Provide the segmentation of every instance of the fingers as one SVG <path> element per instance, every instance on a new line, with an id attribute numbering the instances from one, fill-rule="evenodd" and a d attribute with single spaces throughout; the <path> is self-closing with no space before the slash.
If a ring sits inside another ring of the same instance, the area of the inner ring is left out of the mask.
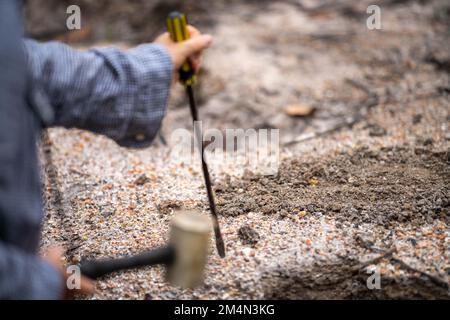
<path id="1" fill-rule="evenodd" d="M 64 269 L 62 259 L 64 253 L 64 249 L 62 247 L 58 246 L 53 246 L 55 247 L 50 247 L 45 253 L 44 255 L 44 259 L 59 271 L 63 273 Z"/>
<path id="2" fill-rule="evenodd" d="M 80 280 L 80 291 L 78 291 L 82 294 L 89 295 L 91 295 L 95 293 L 95 287 L 94 282 L 90 279 L 84 276 L 82 276 Z"/>
<path id="3" fill-rule="evenodd" d="M 154 42 L 158 43 L 167 44 L 172 42 L 170 35 L 168 32 L 164 32 L 155 39 Z"/>
<path id="4" fill-rule="evenodd" d="M 202 51 L 210 46 L 212 42 L 212 35 L 203 35 L 199 30 L 192 26 L 188 25 L 187 27 L 191 38 L 185 41 L 176 43 L 170 37 L 169 33 L 164 33 L 155 39 L 155 43 L 162 45 L 167 49 L 172 59 L 174 69 L 175 79 L 179 69 L 186 60 L 189 60 L 196 74 L 199 70 L 202 62 Z"/>
<path id="5" fill-rule="evenodd" d="M 191 64 L 192 68 L 193 68 L 195 73 L 198 73 L 201 66 L 202 62 L 203 59 L 201 55 L 194 55 L 193 57 L 189 58 L 189 60 Z"/>
<path id="6" fill-rule="evenodd" d="M 212 36 L 208 35 L 199 35 L 181 43 L 180 44 L 182 47 L 183 53 L 186 58 L 194 55 L 209 47 L 211 45 L 212 41 Z"/>
<path id="7" fill-rule="evenodd" d="M 173 75 L 172 79 L 172 83 L 175 84 L 179 82 L 180 78 L 179 72 L 174 72 Z"/>
<path id="8" fill-rule="evenodd" d="M 95 293 L 95 286 L 94 282 L 90 279 L 84 276 L 81 276 L 79 284 L 79 287 L 71 289 L 67 288 L 64 295 L 64 299 L 71 299 L 75 297 L 77 295 L 91 295 Z"/>
<path id="9" fill-rule="evenodd" d="M 198 73 L 203 60 L 202 57 L 202 52 L 200 51 L 196 53 L 195 53 L 189 57 L 189 60 L 193 68 L 195 73 Z M 194 27 L 190 25 L 187 26 L 190 36 L 192 39 L 201 35 L 200 31 Z M 208 46 L 210 45 L 209 43 Z"/>
<path id="10" fill-rule="evenodd" d="M 54 246 L 49 248 L 44 255 L 44 259 L 56 269 L 60 273 L 62 278 L 65 283 L 69 276 L 62 260 L 64 253 L 64 249 L 58 246 Z M 76 289 L 69 289 L 67 286 L 63 295 L 63 298 L 69 298 L 73 296 L 73 294 L 79 294 L 92 295 L 95 291 L 95 286 L 93 281 L 85 276 L 81 276 L 80 281 L 80 287 Z"/>
<path id="11" fill-rule="evenodd" d="M 67 288 L 63 296 L 63 299 L 67 300 L 72 299 L 77 296 L 80 295 L 91 295 L 95 293 L 95 287 L 94 282 L 90 279 L 84 276 L 81 276 L 80 281 L 80 286 L 77 288 L 71 289 Z"/>
<path id="12" fill-rule="evenodd" d="M 201 34 L 201 32 L 196 28 L 191 25 L 188 25 L 187 28 L 189 32 L 191 38 L 194 37 L 195 37 Z"/>

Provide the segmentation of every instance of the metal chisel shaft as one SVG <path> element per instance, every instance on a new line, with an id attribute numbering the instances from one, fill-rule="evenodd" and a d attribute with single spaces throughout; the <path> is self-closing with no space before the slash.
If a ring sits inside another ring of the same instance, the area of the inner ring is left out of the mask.
<path id="1" fill-rule="evenodd" d="M 208 199 L 213 221 L 213 225 L 216 242 L 216 246 L 220 257 L 225 257 L 225 247 L 221 233 L 216 208 L 215 199 L 212 188 L 210 175 L 207 164 L 205 160 L 204 148 L 203 146 L 202 131 L 197 129 L 195 138 L 197 142 L 201 157 L 202 167 L 207 193 Z M 187 94 L 189 98 L 189 102 L 191 113 L 193 120 L 195 126 L 198 120 L 198 113 L 195 101 L 192 87 L 189 84 L 186 88 Z"/>

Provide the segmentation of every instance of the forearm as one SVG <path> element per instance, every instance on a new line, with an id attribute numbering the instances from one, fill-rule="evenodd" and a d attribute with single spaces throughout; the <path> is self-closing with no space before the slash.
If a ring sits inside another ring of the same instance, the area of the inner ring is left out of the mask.
<path id="1" fill-rule="evenodd" d="M 54 110 L 55 117 L 53 125 L 85 129 L 107 135 L 122 145 L 141 147 L 149 144 L 158 131 L 167 105 L 172 77 L 172 64 L 170 56 L 162 46 L 149 44 L 140 46 L 125 52 L 113 48 L 95 49 L 87 51 L 78 51 L 58 42 L 40 43 L 31 40 L 25 40 L 25 48 L 28 56 L 29 66 L 34 82 L 38 83 L 47 96 Z"/>
<path id="2" fill-rule="evenodd" d="M 61 274 L 49 264 L 45 262 L 37 256 L 25 253 L 13 247 L 0 242 L 0 299 L 60 299 L 62 296 L 64 283 Z"/>

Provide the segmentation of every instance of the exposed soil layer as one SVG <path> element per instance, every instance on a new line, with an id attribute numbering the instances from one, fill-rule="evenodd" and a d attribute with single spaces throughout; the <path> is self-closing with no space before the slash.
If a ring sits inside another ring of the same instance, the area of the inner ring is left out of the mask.
<path id="1" fill-rule="evenodd" d="M 221 214 L 235 216 L 253 211 L 293 218 L 307 214 L 334 215 L 338 221 L 345 220 L 357 224 L 365 222 L 372 222 L 387 228 L 393 227 L 401 223 L 411 223 L 418 224 L 442 217 L 447 217 L 450 203 L 450 152 L 433 151 L 429 148 L 419 147 L 414 148 L 401 146 L 386 148 L 376 151 L 363 148 L 355 150 L 351 153 L 342 153 L 331 159 L 319 158 L 307 163 L 292 159 L 281 164 L 278 175 L 274 176 L 256 176 L 249 172 L 240 180 L 236 180 L 216 187 Z"/>
<path id="2" fill-rule="evenodd" d="M 380 282 L 379 290 L 370 290 L 367 286 L 367 279 L 371 274 L 366 271 L 365 266 L 357 261 L 343 259 L 332 264 L 326 264 L 304 269 L 292 269 L 288 271 L 281 272 L 277 278 L 277 286 L 268 287 L 266 293 L 265 298 L 270 299 L 448 299 L 448 289 L 445 283 L 440 282 L 436 286 L 427 276 L 409 277 L 381 277 Z M 384 260 L 389 261 L 397 267 L 400 265 L 396 261 L 388 256 Z"/>
<path id="3" fill-rule="evenodd" d="M 386 238 L 372 237 L 367 240 L 356 234 L 355 241 L 364 248 L 372 250 L 378 240 L 387 246 L 395 229 L 411 227 L 415 229 L 424 224 L 430 224 L 436 219 L 448 225 L 450 221 L 449 209 L 450 205 L 450 151 L 434 151 L 430 148 L 420 147 L 400 146 L 378 150 L 356 149 L 350 153 L 341 153 L 330 159 L 318 158 L 308 162 L 293 159 L 283 162 L 277 176 L 258 176 L 248 172 L 239 180 L 225 179 L 216 189 L 220 211 L 224 215 L 231 216 L 244 215 L 250 212 L 261 212 L 266 215 L 275 215 L 282 219 L 292 219 L 293 223 L 305 224 L 305 216 L 320 220 L 323 216 L 334 217 L 337 228 L 349 228 L 357 229 L 362 225 L 367 229 L 377 229 Z M 366 266 L 383 259 L 392 262 L 397 268 L 406 267 L 393 257 L 389 249 L 375 250 L 382 253 L 373 261 L 364 263 L 344 256 L 333 263 L 315 264 L 306 268 L 298 268 L 294 263 L 286 269 L 282 268 L 273 273 L 267 273 L 261 279 L 271 278 L 264 297 L 273 299 L 352 298 L 448 298 L 446 282 L 423 274 L 416 278 L 384 276 L 379 284 L 388 290 L 368 290 Z M 435 236 L 444 240 L 447 230 L 441 229 Z M 238 231 L 240 238 L 248 234 L 247 227 Z M 413 238 L 408 238 L 412 245 L 416 247 L 417 241 Z"/>

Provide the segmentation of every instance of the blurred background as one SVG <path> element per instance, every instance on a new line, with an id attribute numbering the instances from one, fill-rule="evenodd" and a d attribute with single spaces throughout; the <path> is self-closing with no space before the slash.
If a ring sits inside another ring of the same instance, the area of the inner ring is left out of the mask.
<path id="1" fill-rule="evenodd" d="M 67 18 L 66 7 L 75 4 L 81 8 L 83 19 L 83 30 L 77 36 L 73 35 L 67 40 L 73 42 L 83 42 L 87 43 L 101 41 L 140 43 L 152 40 L 156 35 L 164 30 L 165 18 L 170 11 L 177 10 L 187 12 L 192 22 L 201 27 L 212 26 L 214 22 L 214 13 L 227 7 L 232 6 L 234 1 L 196 1 L 192 0 L 184 1 L 178 0 L 156 1 L 133 0 L 129 1 L 117 0 L 81 0 L 77 1 L 65 0 L 40 0 L 36 1 L 28 1 L 26 10 L 27 22 L 27 32 L 31 37 L 46 40 L 63 36 L 67 31 L 64 24 Z"/>
<path id="2" fill-rule="evenodd" d="M 380 103 L 408 99 L 415 95 L 424 95 L 449 91 L 448 73 L 430 74 L 427 69 L 431 67 L 448 69 L 450 4 L 444 0 L 423 1 L 419 0 L 387 0 L 371 1 L 341 0 L 337 1 L 321 0 L 247 1 L 239 0 L 193 1 L 170 0 L 166 1 L 122 0 L 36 0 L 26 2 L 27 35 L 40 40 L 59 40 L 84 49 L 92 46 L 113 45 L 124 47 L 151 41 L 165 29 L 165 18 L 170 11 L 177 10 L 187 13 L 191 24 L 215 36 L 214 46 L 207 52 L 205 65 L 196 91 L 206 125 L 221 129 L 228 128 L 281 128 L 282 143 L 288 144 L 305 135 L 331 131 L 347 126 L 352 126 L 364 118 L 368 108 Z M 179 110 L 168 115 L 163 130 L 166 134 L 175 128 L 189 126 L 183 91 L 176 88 L 169 108 Z M 82 30 L 66 31 L 67 6 L 77 4 L 82 12 Z M 367 7 L 374 3 L 381 8 L 382 30 L 369 30 L 367 26 Z M 374 134 L 382 134 L 383 130 L 369 122 Z"/>

